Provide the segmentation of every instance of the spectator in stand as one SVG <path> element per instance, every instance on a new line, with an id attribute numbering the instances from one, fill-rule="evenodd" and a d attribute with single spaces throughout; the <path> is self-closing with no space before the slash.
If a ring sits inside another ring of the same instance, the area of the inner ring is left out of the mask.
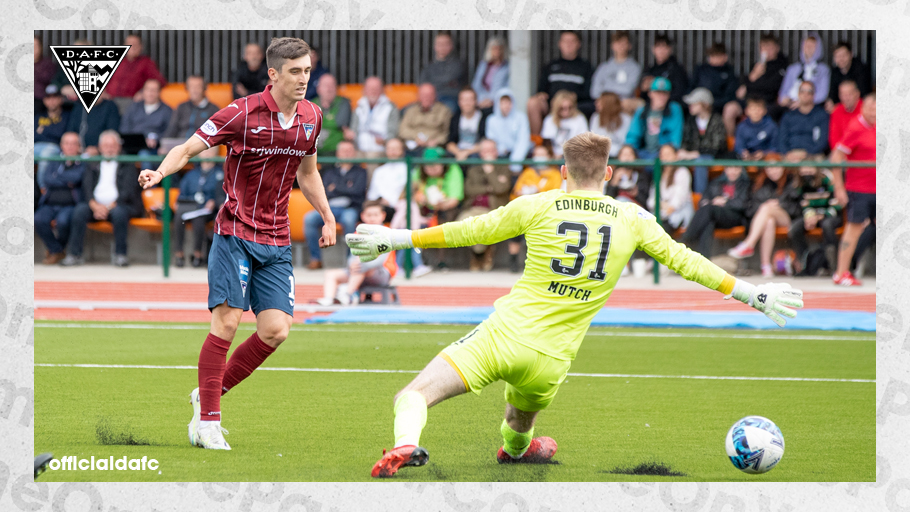
<path id="1" fill-rule="evenodd" d="M 142 100 L 132 104 L 121 119 L 120 134 L 140 134 L 144 136 L 146 148 L 140 149 L 138 155 L 152 155 L 158 153 L 159 147 L 159 140 L 166 131 L 173 113 L 172 109 L 161 101 L 160 97 L 161 85 L 155 79 L 149 79 L 142 88 Z M 142 162 L 142 169 L 153 168 L 152 162 Z"/>
<path id="2" fill-rule="evenodd" d="M 445 170 L 444 165 L 431 162 L 444 156 L 443 148 L 427 148 L 422 155 L 423 159 L 429 161 L 420 166 L 412 182 L 415 188 L 414 199 L 421 209 L 421 213 L 426 216 L 437 215 L 439 224 L 455 220 L 458 212 L 458 206 L 464 197 L 464 175 L 460 167 L 453 163 Z"/>
<path id="3" fill-rule="evenodd" d="M 71 112 L 66 131 L 75 132 L 79 134 L 81 145 L 84 149 L 84 156 L 99 156 L 99 137 L 102 132 L 110 130 L 116 132 L 120 127 L 121 117 L 117 107 L 114 102 L 107 99 L 107 95 L 103 92 L 101 96 L 93 107 L 90 113 L 80 106 L 74 108 Z"/>
<path id="4" fill-rule="evenodd" d="M 670 93 L 670 100 L 674 102 L 681 102 L 683 96 L 689 89 L 689 82 L 687 72 L 677 60 L 673 52 L 672 41 L 665 35 L 657 35 L 654 40 L 652 50 L 655 60 L 655 64 L 649 68 L 644 77 L 642 91 L 653 90 L 648 87 L 654 78 L 661 77 L 669 81 L 672 87 L 667 89 Z"/>
<path id="5" fill-rule="evenodd" d="M 763 160 L 768 153 L 775 152 L 778 135 L 778 126 L 767 113 L 765 100 L 758 96 L 751 96 L 746 101 L 746 117 L 739 125 L 736 130 L 734 152 L 741 160 Z"/>
<path id="6" fill-rule="evenodd" d="M 402 196 L 406 186 L 408 170 L 405 161 L 392 161 L 379 166 L 373 171 L 366 197 L 370 201 L 378 201 L 386 211 L 386 218 L 390 220 L 395 213 L 398 203 Z M 400 159 L 404 157 L 405 149 L 404 143 L 400 138 L 394 137 L 387 140 L 385 146 L 385 156 L 389 159 Z"/>
<path id="7" fill-rule="evenodd" d="M 223 190 L 224 172 L 221 163 L 210 161 L 197 163 L 180 178 L 179 193 L 173 218 L 175 246 L 175 266 L 181 268 L 185 266 L 186 260 L 184 252 L 186 227 L 187 223 L 191 224 L 194 237 L 191 264 L 196 269 L 204 264 L 202 250 L 203 242 L 207 236 L 206 224 L 214 219 L 220 206 L 224 201 L 225 195 Z M 202 158 L 217 158 L 219 151 L 217 147 L 211 147 L 198 154 Z"/>
<path id="8" fill-rule="evenodd" d="M 671 82 L 665 77 L 656 77 L 651 81 L 649 94 L 650 102 L 636 110 L 624 143 L 631 145 L 637 151 L 639 158 L 648 159 L 655 157 L 661 145 L 669 144 L 676 148 L 681 146 L 683 131 L 683 112 L 679 103 L 670 100 L 671 94 Z"/>
<path id="9" fill-rule="evenodd" d="M 593 74 L 590 93 L 591 98 L 599 98 L 605 93 L 614 93 L 621 101 L 625 112 L 630 113 L 635 111 L 640 106 L 640 100 L 634 96 L 641 76 L 641 66 L 630 55 L 632 47 L 628 31 L 613 31 L 610 37 L 612 57 L 599 65 Z"/>
<path id="10" fill-rule="evenodd" d="M 810 32 L 808 36 L 803 40 L 798 62 L 792 64 L 788 67 L 778 95 L 778 102 L 781 106 L 790 108 L 792 110 L 798 108 L 802 103 L 800 96 L 801 83 L 809 82 L 814 85 L 813 105 L 823 104 L 828 97 L 831 78 L 830 68 L 823 62 L 824 54 L 824 45 L 819 35 L 815 32 Z"/>
<path id="11" fill-rule="evenodd" d="M 788 232 L 788 237 L 803 269 L 807 268 L 808 245 L 806 239 L 806 232 L 820 226 L 822 230 L 824 252 L 828 264 L 828 268 L 832 270 L 836 268 L 837 258 L 837 236 L 836 229 L 840 227 L 843 221 L 842 216 L 843 205 L 839 204 L 835 198 L 835 191 L 833 182 L 818 167 L 810 166 L 799 167 L 799 175 L 793 186 L 797 187 L 799 205 L 801 209 L 802 215 L 793 219 Z"/>
<path id="12" fill-rule="evenodd" d="M 477 66 L 471 86 L 477 95 L 477 106 L 487 115 L 492 113 L 497 91 L 509 85 L 509 73 L 508 48 L 505 39 L 497 36 L 490 38 L 487 42 L 483 58 Z"/>
<path id="13" fill-rule="evenodd" d="M 724 43 L 716 42 L 707 49 L 707 61 L 697 66 L 690 83 L 691 89 L 704 88 L 712 93 L 714 101 L 712 106 L 715 112 L 721 113 L 726 103 L 735 100 L 736 89 L 738 88 L 738 81 L 733 66 L 728 62 L 729 58 Z"/>
<path id="14" fill-rule="evenodd" d="M 706 88 L 700 86 L 683 98 L 689 107 L 690 115 L 684 125 L 682 144 L 677 156 L 682 160 L 693 160 L 708 161 L 722 157 L 728 152 L 727 147 L 726 132 L 721 116 L 711 111 L 714 103 L 712 93 Z M 694 167 L 693 191 L 700 194 L 704 192 L 708 184 L 708 168 L 704 166 Z"/>
<path id="15" fill-rule="evenodd" d="M 480 141 L 485 138 L 486 116 L 478 109 L 476 92 L 469 86 L 460 91 L 458 97 L 459 115 L 452 117 L 449 130 L 449 137 L 445 147 L 447 151 L 459 160 L 474 158 L 479 155 Z"/>
<path id="16" fill-rule="evenodd" d="M 142 101 L 142 89 L 149 80 L 157 80 L 161 87 L 168 83 L 153 60 L 147 56 L 142 54 L 143 50 L 143 42 L 138 34 L 129 34 L 125 40 L 125 44 L 130 46 L 125 57 L 120 63 L 104 90 L 112 97 L 118 108 L 119 115 L 123 115 L 133 102 Z"/>
<path id="17" fill-rule="evenodd" d="M 219 109 L 205 97 L 207 84 L 202 76 L 192 75 L 186 78 L 185 87 L 189 97 L 187 101 L 180 104 L 171 117 L 170 122 L 162 138 L 180 138 L 187 139 L 212 116 Z"/>
<path id="18" fill-rule="evenodd" d="M 494 105 L 494 113 L 487 118 L 485 132 L 486 137 L 496 142 L 497 148 L 500 158 L 507 158 L 514 162 L 524 160 L 531 146 L 529 123 L 527 116 L 514 108 L 514 97 L 510 89 L 505 88 L 498 91 Z M 522 168 L 520 164 L 513 164 L 511 168 L 513 172 L 519 172 Z"/>
<path id="19" fill-rule="evenodd" d="M 763 34 L 760 39 L 759 44 L 760 57 L 748 75 L 744 76 L 740 85 L 736 92 L 736 101 L 729 102 L 724 106 L 723 117 L 728 136 L 732 136 L 736 130 L 737 120 L 742 116 L 745 105 L 744 100 L 750 97 L 762 98 L 773 119 L 778 120 L 785 110 L 777 105 L 778 96 L 789 62 L 787 58 L 780 54 L 780 43 L 773 34 Z"/>
<path id="20" fill-rule="evenodd" d="M 847 126 L 851 120 L 861 115 L 862 109 L 862 101 L 860 91 L 856 83 L 851 80 L 846 80 L 841 82 L 838 88 L 839 96 L 839 102 L 830 115 L 829 132 L 828 137 L 829 147 L 833 149 L 842 140 Z"/>
<path id="21" fill-rule="evenodd" d="M 646 209 L 651 187 L 651 179 L 650 174 L 638 167 L 628 167 L 617 164 L 613 172 L 612 178 L 605 186 L 605 194 L 612 197 L 621 202 L 632 202 Z M 639 159 L 633 147 L 628 145 L 623 145 L 620 149 L 617 159 L 618 162 L 629 162 Z"/>
<path id="22" fill-rule="evenodd" d="M 83 176 L 83 201 L 76 205 L 72 216 L 68 255 L 60 263 L 65 266 L 84 265 L 83 253 L 85 232 L 89 222 L 108 221 L 113 224 L 115 247 L 114 266 L 124 267 L 129 264 L 127 253 L 127 240 L 129 219 L 142 216 L 144 210 L 138 178 L 138 171 L 134 164 L 117 162 L 115 158 L 120 155 L 121 145 L 119 134 L 113 130 L 106 130 L 99 135 L 99 146 L 101 154 L 106 160 L 89 163 Z"/>
<path id="23" fill-rule="evenodd" d="M 665 144 L 660 147 L 659 154 L 660 161 L 671 164 L 663 166 L 660 184 L 660 217 L 664 225 L 668 226 L 674 230 L 687 227 L 694 214 L 694 209 L 692 201 L 692 178 L 689 169 L 685 167 L 672 165 L 672 162 L 678 161 L 676 148 L 670 144 Z M 649 211 L 655 212 L 655 189 L 652 188 L 647 201 Z"/>
<path id="24" fill-rule="evenodd" d="M 847 222 L 842 236 L 834 280 L 836 284 L 850 286 L 862 284 L 848 271 L 851 260 L 855 255 L 858 260 L 865 248 L 857 245 L 866 223 L 876 224 L 876 168 L 848 167 L 844 178 L 842 168 L 833 168 L 835 192 L 835 196 L 839 204 L 847 206 Z M 876 98 L 874 92 L 864 97 L 860 116 L 850 122 L 841 141 L 837 143 L 830 160 L 835 163 L 854 161 L 876 161 Z"/>
<path id="25" fill-rule="evenodd" d="M 484 214 L 503 206 L 509 202 L 509 195 L 512 188 L 512 174 L 508 165 L 496 165 L 492 163 L 485 163 L 477 165 L 472 165 L 467 169 L 464 185 L 465 200 L 463 209 L 456 220 L 460 221 L 472 217 Z M 485 272 L 492 270 L 493 266 L 494 246 L 489 246 L 478 244 L 471 247 L 470 271 L 475 272 L 481 270 Z M 491 162 L 498 158 L 496 142 L 485 138 L 480 144 L 480 159 Z"/>
<path id="26" fill-rule="evenodd" d="M 814 103 L 815 89 L 813 83 L 809 81 L 805 81 L 800 85 L 798 107 L 785 113 L 781 121 L 778 137 L 777 148 L 780 153 L 785 154 L 794 149 L 803 149 L 810 155 L 817 155 L 824 154 L 828 145 L 829 116 L 822 105 Z"/>
<path id="27" fill-rule="evenodd" d="M 440 146 L 448 140 L 452 111 L 441 102 L 437 101 L 435 87 L 430 83 L 422 83 L 418 89 L 418 103 L 406 109 L 400 124 L 398 136 L 404 139 L 409 150 L 418 154 L 428 148 Z"/>
<path id="28" fill-rule="evenodd" d="M 612 92 L 603 92 L 595 102 L 596 112 L 592 115 L 589 126 L 590 131 L 599 135 L 608 137 L 618 143 L 611 146 L 611 158 L 619 155 L 620 143 L 625 141 L 631 122 L 631 116 L 625 113 L 619 96 Z"/>
<path id="29" fill-rule="evenodd" d="M 751 182 L 741 166 L 726 166 L 722 175 L 712 180 L 699 202 L 699 207 L 682 237 L 681 241 L 709 259 L 713 256 L 714 229 L 728 229 L 746 224 L 747 219 L 745 215 L 751 191 Z"/>
<path id="30" fill-rule="evenodd" d="M 547 146 L 539 145 L 532 150 L 532 159 L 537 163 L 525 167 L 517 179 L 512 189 L 510 200 L 513 200 L 521 196 L 530 195 L 560 188 L 562 181 L 559 169 L 545 162 L 555 160 Z M 520 235 L 508 240 L 508 249 L 510 256 L 510 271 L 517 274 L 520 270 L 518 256 L 520 252 L 524 235 Z"/>
<path id="31" fill-rule="evenodd" d="M 337 81 L 333 75 L 327 73 L 322 76 L 317 87 L 317 96 L 311 101 L 322 109 L 323 115 L 323 123 L 318 142 L 318 149 L 320 153 L 326 156 L 334 155 L 339 142 L 345 139 L 345 130 L 349 130 L 352 115 L 350 101 L 346 98 L 337 95 Z"/>
<path id="32" fill-rule="evenodd" d="M 760 240 L 760 259 L 762 276 L 768 278 L 774 276 L 771 264 L 771 258 L 776 238 L 776 227 L 789 228 L 793 219 L 799 216 L 801 212 L 798 197 L 798 189 L 794 187 L 789 173 L 781 166 L 764 167 L 764 172 L 757 177 L 746 214 L 751 219 L 746 239 L 728 251 L 728 255 L 736 259 L 748 258 L 754 254 L 754 247 Z M 780 155 L 772 155 L 765 158 L 765 161 L 781 161 Z"/>
<path id="33" fill-rule="evenodd" d="M 561 157 L 563 153 L 562 145 L 571 138 L 587 131 L 589 127 L 586 117 L 579 111 L 575 94 L 564 89 L 554 94 L 551 104 L 550 112 L 544 120 L 540 135 L 545 145 L 549 146 L 556 157 Z"/>
<path id="34" fill-rule="evenodd" d="M 387 287 L 397 271 L 396 259 L 394 251 L 390 253 L 384 253 L 374 260 L 363 263 L 360 258 L 352 255 L 348 257 L 346 268 L 327 270 L 325 274 L 324 290 L 323 297 L 315 300 L 314 303 L 326 306 L 335 304 L 342 305 L 357 305 L 360 301 L 360 287 Z M 374 201 L 368 201 L 363 204 L 363 210 L 360 214 L 360 218 L 363 224 L 383 225 L 384 215 L 381 205 Z M 339 285 L 346 282 L 346 291 L 340 299 L 336 297 Z"/>
<path id="35" fill-rule="evenodd" d="M 320 50 L 314 47 L 310 47 L 311 67 L 312 68 L 305 95 L 305 99 L 312 101 L 318 92 L 318 85 L 320 82 L 322 77 L 328 73 L 327 69 L 322 63 Z"/>
<path id="36" fill-rule="evenodd" d="M 854 56 L 850 42 L 840 41 L 834 51 L 833 58 L 834 66 L 831 70 L 831 75 L 829 91 L 829 96 L 825 103 L 826 109 L 830 114 L 837 104 L 842 101 L 839 94 L 840 85 L 851 80 L 859 91 L 860 98 L 871 92 L 869 71 L 859 58 Z"/>
<path id="37" fill-rule="evenodd" d="M 258 43 L 250 42 L 244 46 L 243 62 L 236 69 L 233 74 L 233 88 L 234 98 L 237 99 L 252 94 L 262 92 L 269 83 L 268 67 L 265 63 L 265 56 L 262 48 Z M 311 79 L 306 92 L 309 93 L 312 82 L 312 73 Z"/>
<path id="38" fill-rule="evenodd" d="M 48 251 L 42 264 L 51 265 L 61 262 L 65 256 L 65 248 L 69 238 L 72 215 L 76 205 L 83 201 L 82 181 L 86 165 L 80 161 L 61 161 L 59 162 L 50 162 L 45 177 L 46 192 L 40 197 L 38 207 L 34 214 L 35 232 L 43 241 Z M 68 157 L 78 157 L 81 151 L 78 135 L 74 133 L 64 133 L 60 141 L 61 155 Z M 52 221 L 56 221 L 56 235 L 51 225 Z"/>
<path id="39" fill-rule="evenodd" d="M 63 97 L 56 85 L 48 85 L 42 100 L 44 113 L 35 115 L 34 152 L 36 156 L 50 157 L 59 155 L 61 138 L 68 124 L 70 112 L 63 110 Z M 41 189 L 46 188 L 44 181 L 44 176 L 51 162 L 42 161 L 38 163 L 38 172 L 36 179 Z"/>
<path id="40" fill-rule="evenodd" d="M 340 163 L 322 171 L 322 178 L 329 205 L 333 215 L 343 228 L 345 234 L 354 232 L 357 224 L 361 207 L 365 199 L 367 190 L 367 172 L 362 166 L 351 163 Z M 320 214 L 316 210 L 312 210 L 304 216 L 305 236 L 310 255 L 310 261 L 306 268 L 313 270 L 322 268 L 321 256 L 319 244 L 320 233 L 324 223 Z M 337 144 L 336 156 L 340 159 L 352 159 L 356 157 L 356 151 L 353 144 L 349 141 L 342 141 Z"/>
<path id="41" fill-rule="evenodd" d="M 539 135 L 542 128 L 543 119 L 548 113 L 552 99 L 558 91 L 564 90 L 575 93 L 579 110 L 585 113 L 586 118 L 594 112 L 594 106 L 590 94 L 591 87 L 592 67 L 588 61 L 580 57 L 581 41 L 577 32 L 571 31 L 564 31 L 560 33 L 559 45 L 560 58 L 551 61 L 541 70 L 538 85 L 538 92 L 529 99 L 527 105 L 527 113 L 532 135 Z"/>
<path id="42" fill-rule="evenodd" d="M 355 109 L 350 128 L 345 131 L 345 139 L 355 141 L 359 152 L 357 157 L 366 158 L 377 158 L 382 156 L 386 141 L 396 136 L 399 130 L 400 116 L 398 108 L 383 92 L 383 81 L 375 75 L 367 78 L 364 84 L 364 94 L 358 101 Z"/>
<path id="43" fill-rule="evenodd" d="M 464 62 L 457 56 L 453 39 L 450 31 L 439 31 L 434 40 L 434 59 L 424 67 L 419 76 L 419 83 L 429 83 L 433 85 L 439 102 L 446 106 L 453 113 L 457 113 L 458 109 L 457 100 L 459 92 L 467 83 L 468 79 L 467 68 Z"/>
<path id="44" fill-rule="evenodd" d="M 37 34 L 34 38 L 34 107 L 37 114 L 44 106 L 42 101 L 46 95 L 47 87 L 51 85 L 58 68 L 57 64 L 51 56 L 45 54 L 42 40 Z M 59 92 L 59 85 L 56 90 Z"/>

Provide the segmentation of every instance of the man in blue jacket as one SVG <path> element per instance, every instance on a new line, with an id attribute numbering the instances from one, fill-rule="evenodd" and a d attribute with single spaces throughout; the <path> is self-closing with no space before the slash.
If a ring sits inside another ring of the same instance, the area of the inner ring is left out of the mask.
<path id="1" fill-rule="evenodd" d="M 682 108 L 676 101 L 670 101 L 671 83 L 666 77 L 655 77 L 652 82 L 649 93 L 650 103 L 637 109 L 633 117 L 625 142 L 635 148 L 639 157 L 647 159 L 655 157 L 661 145 L 670 144 L 678 149 L 681 145 L 684 125 Z"/>
<path id="2" fill-rule="evenodd" d="M 82 183 L 86 165 L 80 161 L 60 161 L 50 162 L 44 178 L 47 189 L 40 199 L 38 209 L 34 212 L 35 230 L 47 248 L 47 255 L 43 261 L 44 265 L 54 265 L 65 258 L 65 247 L 69 238 L 72 215 L 76 205 L 83 200 Z M 62 157 L 77 157 L 82 152 L 78 133 L 68 132 L 61 137 L 60 143 Z M 50 225 L 56 219 L 56 234 Z"/>
<path id="3" fill-rule="evenodd" d="M 799 85 L 798 96 L 798 108 L 785 113 L 781 121 L 777 146 L 780 153 L 785 154 L 794 149 L 805 149 L 809 155 L 820 155 L 825 153 L 828 143 L 829 116 L 824 109 L 823 105 L 814 103 L 815 87 L 813 83 L 808 80 Z"/>

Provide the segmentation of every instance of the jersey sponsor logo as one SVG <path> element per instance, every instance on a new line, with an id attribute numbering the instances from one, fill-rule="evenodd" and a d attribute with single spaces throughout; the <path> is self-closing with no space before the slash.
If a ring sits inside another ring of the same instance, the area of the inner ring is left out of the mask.
<path id="1" fill-rule="evenodd" d="M 216 135 L 217 129 L 215 125 L 211 120 L 207 120 L 202 126 L 200 130 L 207 135 L 212 136 Z"/>
<path id="2" fill-rule="evenodd" d="M 251 152 L 261 155 L 283 155 L 298 156 L 302 157 L 306 155 L 306 152 L 303 150 L 299 150 L 289 147 L 284 148 L 252 148 Z"/>
<path id="3" fill-rule="evenodd" d="M 647 220 L 653 219 L 654 217 L 655 216 L 643 208 L 639 206 L 638 209 L 637 215 L 641 218 Z"/>
<path id="4" fill-rule="evenodd" d="M 309 123 L 304 123 L 303 126 L 306 139 L 309 140 L 315 128 L 315 124 Z"/>
<path id="5" fill-rule="evenodd" d="M 51 51 L 60 66 L 64 71 L 68 81 L 75 91 L 86 112 L 90 112 L 131 46 L 123 46 L 50 46 Z"/>
<path id="6" fill-rule="evenodd" d="M 258 128 L 252 129 L 251 130 L 252 133 L 257 134 L 266 128 L 263 126 L 259 126 Z"/>
<path id="7" fill-rule="evenodd" d="M 592 292 L 578 287 L 559 283 L 555 281 L 551 281 L 546 291 L 562 296 L 572 297 L 584 301 L 588 301 Z"/>
<path id="8" fill-rule="evenodd" d="M 249 281 L 250 267 L 250 262 L 242 259 L 238 259 L 238 274 L 240 283 L 242 290 L 242 294 L 245 298 L 245 293 Z"/>

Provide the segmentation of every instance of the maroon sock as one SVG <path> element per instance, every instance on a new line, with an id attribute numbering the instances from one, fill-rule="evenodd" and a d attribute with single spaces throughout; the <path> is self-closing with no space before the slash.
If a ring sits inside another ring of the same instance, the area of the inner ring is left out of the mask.
<path id="1" fill-rule="evenodd" d="M 232 342 L 224 340 L 213 334 L 209 333 L 201 349 L 198 366 L 198 379 L 202 421 L 220 421 L 221 417 L 220 401 L 222 377 L 224 373 L 226 356 Z"/>
<path id="2" fill-rule="evenodd" d="M 265 359 L 276 350 L 262 341 L 255 331 L 251 336 L 234 351 L 227 365 L 222 383 L 221 393 L 222 395 L 238 384 L 246 378 L 257 368 L 263 363 Z"/>

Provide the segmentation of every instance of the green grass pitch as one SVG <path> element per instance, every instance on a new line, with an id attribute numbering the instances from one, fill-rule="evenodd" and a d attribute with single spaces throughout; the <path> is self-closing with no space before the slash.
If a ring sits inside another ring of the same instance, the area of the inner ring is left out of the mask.
<path id="1" fill-rule="evenodd" d="M 592 328 L 569 372 L 632 375 L 627 377 L 569 376 L 551 406 L 539 416 L 535 434 L 551 436 L 558 442 L 557 464 L 538 466 L 500 466 L 495 459 L 504 404 L 502 382 L 487 387 L 479 397 L 469 393 L 431 408 L 421 442 L 431 454 L 427 467 L 402 469 L 394 479 L 404 481 L 606 481 L 650 480 L 699 481 L 875 481 L 875 383 L 795 380 L 736 380 L 665 378 L 671 376 L 793 377 L 807 379 L 875 379 L 875 344 L 873 334 L 790 331 L 649 330 Z M 162 471 L 47 471 L 44 481 L 368 481 L 371 466 L 392 443 L 392 397 L 442 348 L 470 330 L 471 326 L 397 326 L 363 325 L 295 326 L 287 342 L 263 365 L 270 368 L 294 368 L 402 370 L 406 372 L 258 371 L 222 399 L 223 426 L 229 429 L 230 452 L 209 451 L 189 446 L 186 427 L 192 413 L 187 394 L 196 386 L 196 362 L 208 325 L 133 325 L 39 322 L 35 329 L 35 453 L 54 452 L 54 456 L 156 458 Z M 723 449 L 728 427 L 746 415 L 763 415 L 779 424 L 787 447 L 781 464 L 765 475 L 747 475 L 733 468 Z M 647 462 L 661 463 L 687 476 L 665 477 L 608 473 Z M 185 366 L 190 369 L 41 366 L 71 364 Z M 251 325 L 238 330 L 236 345 L 252 333 Z"/>

